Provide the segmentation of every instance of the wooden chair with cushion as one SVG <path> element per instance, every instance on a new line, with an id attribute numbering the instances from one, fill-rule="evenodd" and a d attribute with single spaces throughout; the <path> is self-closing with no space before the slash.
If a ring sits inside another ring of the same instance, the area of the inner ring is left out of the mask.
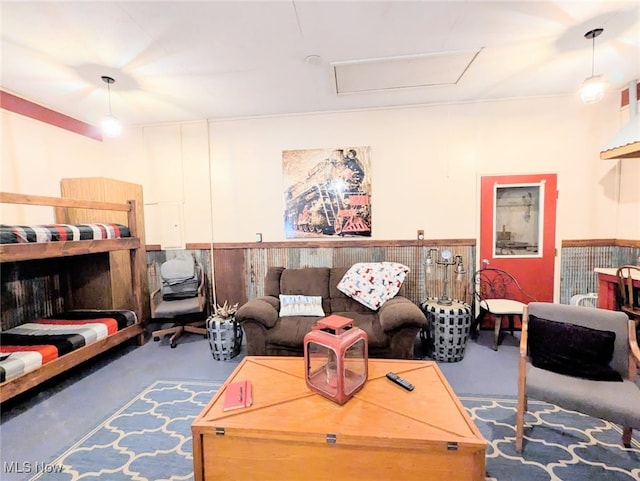
<path id="1" fill-rule="evenodd" d="M 640 283 L 640 266 L 629 265 L 625 265 L 618 268 L 616 275 L 618 280 L 619 300 L 620 310 L 626 313 L 636 324 L 636 337 L 640 337 L 640 288 L 634 286 L 634 281 L 636 284 Z"/>
<path id="2" fill-rule="evenodd" d="M 495 319 L 494 328 L 494 350 L 498 349 L 501 328 L 504 318 L 508 319 L 512 336 L 514 332 L 515 317 L 522 317 L 525 306 L 536 299 L 524 290 L 513 275 L 506 271 L 501 269 L 487 267 L 476 272 L 474 285 L 475 289 L 474 295 L 479 307 L 479 313 L 471 327 L 472 336 L 476 336 L 482 321 L 487 314 L 493 315 Z"/>
<path id="3" fill-rule="evenodd" d="M 181 259 L 173 259 L 162 265 L 161 271 L 171 271 L 176 273 L 176 282 L 169 281 L 163 276 L 163 285 L 150 294 L 151 314 L 151 319 L 170 319 L 175 322 L 172 327 L 152 331 L 152 336 L 155 341 L 159 341 L 161 337 L 171 334 L 170 342 L 171 348 L 175 348 L 177 339 L 185 332 L 207 335 L 205 310 L 206 306 L 205 283 L 205 277 L 199 265 L 191 258 L 183 258 Z M 188 321 L 195 317 L 199 318 L 194 321 Z"/>
<path id="4" fill-rule="evenodd" d="M 525 414 L 529 397 L 588 415 L 607 420 L 622 427 L 624 445 L 628 447 L 631 443 L 632 429 L 640 429 L 640 388 L 635 382 L 637 374 L 636 363 L 640 358 L 634 324 L 624 312 L 551 303 L 532 302 L 528 305 L 524 313 L 520 346 L 517 413 L 516 418 L 516 450 L 521 453 L 523 446 Z"/>
<path id="5" fill-rule="evenodd" d="M 617 269 L 618 286 L 620 295 L 620 309 L 624 312 L 633 320 L 637 323 L 640 322 L 640 288 L 634 286 L 634 281 L 636 284 L 640 283 L 640 266 L 624 265 Z"/>

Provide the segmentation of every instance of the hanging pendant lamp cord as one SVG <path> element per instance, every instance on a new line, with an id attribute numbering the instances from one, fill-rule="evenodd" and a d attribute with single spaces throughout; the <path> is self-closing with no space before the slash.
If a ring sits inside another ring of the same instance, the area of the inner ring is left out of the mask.
<path id="1" fill-rule="evenodd" d="M 111 83 L 107 82 L 108 89 L 108 93 L 109 111 L 109 115 L 112 116 L 111 102 L 110 97 L 110 84 Z"/>
<path id="2" fill-rule="evenodd" d="M 592 78 L 594 75 L 594 67 L 595 49 L 595 35 L 593 35 L 592 40 Z"/>

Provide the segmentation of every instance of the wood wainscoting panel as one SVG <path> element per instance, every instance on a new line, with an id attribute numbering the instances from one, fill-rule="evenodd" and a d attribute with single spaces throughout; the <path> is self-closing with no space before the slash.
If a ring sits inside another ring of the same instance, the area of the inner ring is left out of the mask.
<path id="1" fill-rule="evenodd" d="M 441 296 L 442 290 L 443 268 L 439 266 L 432 269 L 430 275 L 425 272 L 425 261 L 431 249 L 450 250 L 454 256 L 461 255 L 467 272 L 457 281 L 451 266 L 448 272 L 449 279 L 448 296 L 468 303 L 472 303 L 473 289 L 471 282 L 475 260 L 475 239 L 459 240 L 401 241 L 353 241 L 303 242 L 234 243 L 213 244 L 213 269 L 217 303 L 221 305 L 225 301 L 242 304 L 248 300 L 264 294 L 264 278 L 269 267 L 281 266 L 287 268 L 322 267 L 347 267 L 359 262 L 378 262 L 385 261 L 402 263 L 411 269 L 405 281 L 405 295 L 416 304 L 430 296 Z M 211 244 L 187 244 L 187 249 L 211 250 Z"/>
<path id="2" fill-rule="evenodd" d="M 64 258 L 53 258 L 27 261 L 3 263 L 0 270 L 1 284 L 1 304 L 0 329 L 4 331 L 39 318 L 48 317 L 65 309 L 66 285 L 66 267 Z"/>
<path id="3" fill-rule="evenodd" d="M 245 261 L 246 253 L 245 249 L 221 249 L 219 250 L 214 248 L 213 265 L 216 299 L 217 303 L 221 305 L 226 301 L 232 304 L 237 303 L 242 304 L 247 301 L 246 276 L 247 267 Z"/>
<path id="4" fill-rule="evenodd" d="M 594 268 L 615 268 L 621 265 L 630 264 L 635 264 L 640 256 L 640 241 L 636 240 L 608 239 L 584 239 L 582 240 L 563 240 L 561 250 L 561 264 L 560 303 L 568 304 L 574 295 L 581 295 L 598 292 L 598 277 Z"/>

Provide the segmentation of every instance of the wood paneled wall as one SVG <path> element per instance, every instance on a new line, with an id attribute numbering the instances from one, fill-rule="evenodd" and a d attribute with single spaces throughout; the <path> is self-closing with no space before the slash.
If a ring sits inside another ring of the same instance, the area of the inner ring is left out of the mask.
<path id="1" fill-rule="evenodd" d="M 105 294 L 109 289 L 110 282 L 109 269 L 109 253 L 97 253 L 86 255 L 3 263 L 1 270 L 1 290 L 2 312 L 0 327 L 4 330 L 38 319 L 46 317 L 72 309 L 112 309 L 111 298 Z"/>
<path id="2" fill-rule="evenodd" d="M 1 319 L 0 329 L 5 330 L 35 319 L 50 316 L 65 309 L 66 271 L 63 258 L 57 258 L 44 260 L 3 263 L 0 270 L 1 276 Z"/>
<path id="3" fill-rule="evenodd" d="M 430 248 L 449 249 L 456 255 L 462 255 L 468 272 L 463 282 L 452 280 L 450 296 L 471 303 L 473 295 L 472 281 L 476 255 L 475 240 L 386 241 L 365 241 L 292 242 L 231 244 L 214 244 L 212 265 L 211 244 L 192 244 L 187 247 L 197 256 L 208 276 L 209 288 L 214 275 L 217 302 L 241 303 L 264 292 L 264 276 L 269 266 L 282 266 L 292 268 L 311 266 L 346 266 L 354 263 L 386 260 L 400 262 L 410 267 L 411 271 L 405 285 L 407 296 L 414 302 L 420 303 L 426 296 L 441 296 L 442 269 L 436 270 L 431 276 L 425 273 L 424 262 Z M 45 261 L 31 261 L 13 264 L 4 264 L 2 270 L 2 330 L 37 318 L 51 315 L 69 307 L 71 299 L 65 299 L 68 281 L 61 259 Z M 562 243 L 561 260 L 560 302 L 567 304 L 572 295 L 597 291 L 597 277 L 593 271 L 594 267 L 612 267 L 624 264 L 634 264 L 640 254 L 640 241 L 607 240 L 568 240 Z M 159 246 L 147 246 L 147 269 L 151 290 L 159 285 L 158 267 L 167 257 L 167 252 L 161 251 Z M 209 289 L 210 304 L 213 305 L 213 289 Z"/>
<path id="4" fill-rule="evenodd" d="M 410 267 L 411 271 L 405 285 L 407 296 L 414 302 L 418 303 L 428 296 L 440 296 L 442 292 L 442 268 L 436 268 L 430 276 L 425 271 L 425 261 L 430 248 L 450 249 L 454 255 L 462 255 L 467 273 L 462 282 L 456 282 L 451 270 L 450 296 L 468 302 L 473 301 L 473 275 L 476 262 L 476 245 L 474 239 L 461 240 L 385 241 L 356 240 L 352 241 L 240 243 L 214 244 L 212 277 L 215 277 L 216 297 L 218 304 L 225 301 L 242 303 L 264 293 L 264 277 L 269 266 L 296 268 L 308 266 L 348 266 L 356 262 L 387 261 L 400 262 Z M 572 295 L 597 291 L 597 277 L 593 271 L 594 267 L 612 267 L 624 264 L 633 264 L 640 255 L 640 240 L 593 239 L 562 241 L 561 257 L 560 303 L 568 304 Z M 188 245 L 192 251 L 200 251 L 203 259 L 211 257 L 211 244 Z M 148 250 L 160 250 L 160 246 L 148 246 Z"/>
<path id="5" fill-rule="evenodd" d="M 354 240 L 314 242 L 229 243 L 213 245 L 213 277 L 215 281 L 216 302 L 220 304 L 225 301 L 243 303 L 249 299 L 264 294 L 264 278 L 268 268 L 274 266 L 282 266 L 288 268 L 350 266 L 357 262 L 389 261 L 402 263 L 410 268 L 410 273 L 405 282 L 405 290 L 408 298 L 419 304 L 426 296 L 438 296 L 442 294 L 443 267 L 435 267 L 430 275 L 425 273 L 425 261 L 431 247 L 441 250 L 448 249 L 455 255 L 461 255 L 468 272 L 475 263 L 475 240 L 471 239 L 455 240 L 389 241 Z M 472 272 L 464 275 L 458 283 L 449 267 L 450 287 L 448 292 L 450 296 L 468 302 L 472 300 Z M 211 244 L 191 244 L 186 247 L 191 250 L 211 251 Z M 148 251 L 156 250 L 160 246 L 147 246 Z"/>
<path id="6" fill-rule="evenodd" d="M 594 270 L 596 268 L 610 268 L 628 264 L 635 264 L 640 255 L 640 240 L 598 239 L 600 240 L 580 240 L 566 241 L 562 242 L 561 260 L 560 303 L 568 304 L 573 295 L 598 292 L 598 277 Z"/>

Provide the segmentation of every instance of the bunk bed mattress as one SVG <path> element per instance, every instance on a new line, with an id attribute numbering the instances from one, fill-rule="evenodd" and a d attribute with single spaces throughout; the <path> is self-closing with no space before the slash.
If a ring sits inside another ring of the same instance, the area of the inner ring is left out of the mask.
<path id="1" fill-rule="evenodd" d="M 112 223 L 95 223 L 91 224 L 59 224 L 37 225 L 12 225 L 0 224 L 0 244 L 31 243 L 108 239 L 116 239 L 120 238 L 131 237 L 130 229 L 124 225 Z"/>
<path id="2" fill-rule="evenodd" d="M 0 382 L 4 382 L 30 371 L 35 370 L 44 364 L 72 351 L 98 341 L 137 322 L 135 312 L 124 310 L 76 310 L 62 313 L 48 318 L 26 323 L 1 333 L 0 360 Z"/>

